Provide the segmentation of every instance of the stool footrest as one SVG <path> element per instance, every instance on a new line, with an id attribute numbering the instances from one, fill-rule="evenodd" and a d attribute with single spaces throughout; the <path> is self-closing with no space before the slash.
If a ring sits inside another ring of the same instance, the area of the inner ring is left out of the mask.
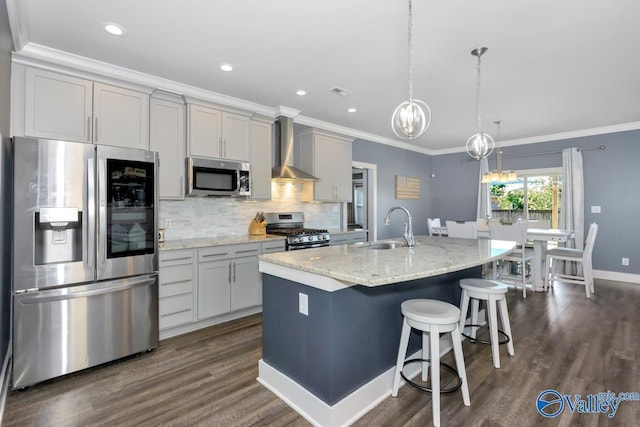
<path id="1" fill-rule="evenodd" d="M 461 335 L 466 338 L 472 343 L 481 344 L 485 344 L 490 345 L 491 341 L 472 337 L 461 331 Z M 509 343 L 511 339 L 506 333 L 500 330 L 497 330 L 498 334 L 502 335 L 505 339 L 497 341 L 500 346 L 501 345 Z M 465 324 L 465 328 L 468 327 L 489 328 L 485 325 L 469 324 Z"/>
<path id="2" fill-rule="evenodd" d="M 454 368 L 446 363 L 440 362 L 440 365 L 451 373 L 455 375 L 457 379 L 457 383 L 453 386 L 449 388 L 440 390 L 440 393 L 452 393 L 456 391 L 461 388 L 462 381 L 458 374 L 458 371 Z M 421 391 L 431 393 L 432 389 L 426 387 L 416 383 L 409 379 L 405 375 L 402 369 L 400 372 L 401 377 L 405 380 L 407 384 Z M 425 362 L 430 362 L 430 359 L 409 359 L 404 362 L 403 368 L 412 363 Z"/>

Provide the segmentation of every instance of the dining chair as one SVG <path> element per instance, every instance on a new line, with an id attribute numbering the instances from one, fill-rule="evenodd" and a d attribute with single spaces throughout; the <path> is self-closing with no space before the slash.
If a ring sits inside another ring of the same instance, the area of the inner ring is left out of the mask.
<path id="1" fill-rule="evenodd" d="M 448 235 L 449 237 L 462 238 L 477 239 L 477 226 L 475 221 L 459 222 L 447 220 L 446 224 Z"/>
<path id="2" fill-rule="evenodd" d="M 428 235 L 433 236 L 439 234 L 434 232 L 434 228 L 439 228 L 441 227 L 441 223 L 440 218 L 427 218 Z"/>
<path id="3" fill-rule="evenodd" d="M 534 259 L 534 253 L 533 249 L 526 246 L 527 225 L 523 223 L 518 223 L 510 225 L 506 225 L 495 222 L 490 222 L 490 238 L 499 240 L 516 241 L 516 248 L 509 254 L 501 259 L 494 262 L 494 274 L 495 278 L 503 282 L 513 284 L 517 286 L 522 286 L 523 298 L 526 298 L 526 292 L 527 284 L 532 284 L 533 278 L 528 264 Z M 517 263 L 515 270 L 512 263 Z"/>
<path id="4" fill-rule="evenodd" d="M 586 298 L 591 298 L 591 293 L 595 292 L 594 288 L 592 262 L 592 254 L 598 229 L 597 223 L 591 223 L 587 235 L 584 249 L 568 248 L 561 247 L 548 250 L 546 256 L 546 262 L 547 274 L 545 274 L 544 289 L 546 290 L 553 286 L 553 281 L 556 280 L 563 282 L 575 283 L 585 285 Z M 558 261 L 570 261 L 578 263 L 578 268 L 576 274 L 561 273 L 557 272 L 558 268 Z"/>

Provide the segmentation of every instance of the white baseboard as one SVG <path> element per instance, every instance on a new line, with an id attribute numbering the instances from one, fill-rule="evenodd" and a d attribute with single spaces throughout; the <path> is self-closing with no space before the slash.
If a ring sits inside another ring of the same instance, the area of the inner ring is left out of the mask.
<path id="1" fill-rule="evenodd" d="M 315 426 L 327 427 L 344 426 L 350 425 L 391 395 L 395 370 L 395 366 L 386 371 L 333 405 L 329 405 L 287 376 L 260 359 L 259 364 L 259 374 L 258 381 L 275 394 L 303 417 Z M 449 335 L 445 335 L 440 338 L 441 357 L 452 349 L 451 341 Z M 410 380 L 421 372 L 421 364 L 408 365 L 403 372 Z M 420 350 L 407 358 L 422 358 Z M 401 386 L 405 382 L 401 380 Z"/>
<path id="2" fill-rule="evenodd" d="M 593 270 L 593 277 L 596 279 L 610 280 L 614 281 L 618 281 L 636 284 L 640 284 L 640 274 L 634 274 L 617 272 L 600 270 Z"/>
<path id="3" fill-rule="evenodd" d="M 12 355 L 12 345 L 11 340 L 8 345 L 7 352 L 5 356 L 0 374 L 0 425 L 2 425 L 5 404 L 8 393 L 10 383 L 11 373 L 10 371 Z"/>

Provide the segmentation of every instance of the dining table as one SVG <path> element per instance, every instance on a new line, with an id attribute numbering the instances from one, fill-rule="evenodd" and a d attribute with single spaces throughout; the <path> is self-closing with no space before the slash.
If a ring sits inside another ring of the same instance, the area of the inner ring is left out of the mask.
<path id="1" fill-rule="evenodd" d="M 563 247 L 567 242 L 575 237 L 575 231 L 568 229 L 544 228 L 536 228 L 532 227 L 527 229 L 527 240 L 533 243 L 534 256 L 531 267 L 532 281 L 532 286 L 534 291 L 540 292 L 544 291 L 544 278 L 546 251 L 547 246 L 549 242 L 555 242 Z M 479 238 L 490 238 L 489 226 L 484 227 L 480 226 L 477 231 Z"/>

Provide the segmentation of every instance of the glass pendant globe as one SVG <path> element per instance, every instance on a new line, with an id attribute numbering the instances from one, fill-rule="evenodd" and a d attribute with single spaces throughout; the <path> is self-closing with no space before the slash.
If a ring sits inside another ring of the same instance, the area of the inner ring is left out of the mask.
<path id="1" fill-rule="evenodd" d="M 404 102 L 397 107 L 392 116 L 391 122 L 393 131 L 399 138 L 406 139 L 414 139 L 424 134 L 430 125 L 431 117 L 431 111 L 427 105 L 422 101 L 413 99 Z"/>
<path id="2" fill-rule="evenodd" d="M 466 150 L 469 155 L 477 160 L 489 156 L 493 150 L 494 146 L 494 142 L 493 138 L 489 135 L 482 132 L 478 132 L 469 138 L 466 144 Z"/>

